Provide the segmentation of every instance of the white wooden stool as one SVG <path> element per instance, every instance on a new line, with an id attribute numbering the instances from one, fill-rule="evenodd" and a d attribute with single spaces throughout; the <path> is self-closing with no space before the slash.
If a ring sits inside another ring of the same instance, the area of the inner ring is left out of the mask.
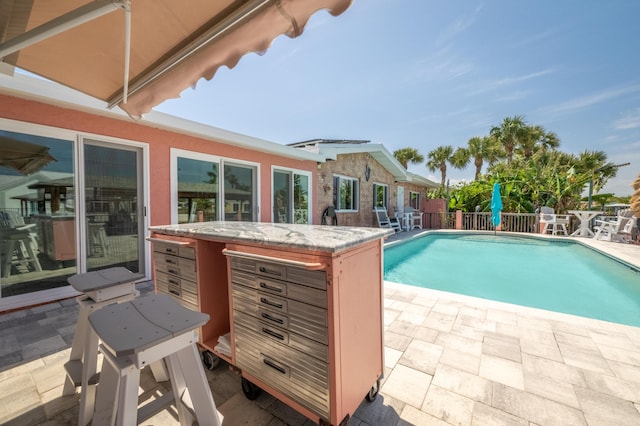
<path id="1" fill-rule="evenodd" d="M 92 426 L 113 425 L 133 425 L 144 421 L 175 402 L 181 425 L 190 425 L 194 416 L 200 425 L 220 426 L 222 419 L 216 408 L 199 356 L 196 330 L 208 322 L 210 315 L 186 309 L 168 295 L 150 295 L 126 303 L 111 305 L 89 315 L 91 341 L 102 340 L 100 347 L 104 358 L 95 404 L 82 393 L 80 404 L 80 424 L 86 424 L 82 414 L 93 411 Z M 141 368 L 164 359 L 167 365 L 173 390 L 157 400 L 138 408 L 138 391 Z M 96 364 L 85 363 L 83 367 L 83 386 L 95 372 Z M 86 351 L 93 349 L 88 345 Z"/>
<path id="2" fill-rule="evenodd" d="M 87 360 L 85 349 L 89 333 L 88 320 L 89 314 L 109 304 L 126 302 L 134 299 L 140 294 L 135 288 L 135 281 L 145 277 L 141 274 L 135 274 L 122 267 L 115 267 L 107 269 L 78 274 L 68 277 L 69 284 L 77 291 L 84 293 L 76 298 L 80 309 L 71 349 L 70 359 L 64 366 L 67 374 L 63 390 L 63 395 L 70 395 L 74 393 L 76 388 L 81 385 L 83 363 Z M 97 381 L 97 376 L 89 378 L 89 383 L 94 386 Z M 94 342 L 96 352 L 98 347 L 98 341 Z"/>

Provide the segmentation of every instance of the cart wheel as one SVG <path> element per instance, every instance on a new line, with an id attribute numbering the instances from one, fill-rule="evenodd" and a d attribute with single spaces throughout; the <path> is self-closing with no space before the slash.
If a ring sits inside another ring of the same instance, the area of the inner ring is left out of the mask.
<path id="1" fill-rule="evenodd" d="M 220 363 L 220 358 L 215 355 L 210 351 L 207 350 L 202 352 L 202 360 L 204 365 L 208 370 L 212 370 L 216 368 Z"/>
<path id="2" fill-rule="evenodd" d="M 257 386 L 246 379 L 246 378 L 242 377 L 241 380 L 242 389 L 244 394 L 247 399 L 251 400 L 255 400 L 262 390 Z"/>
<path id="3" fill-rule="evenodd" d="M 379 392 L 380 384 L 380 379 L 378 379 L 372 388 L 371 388 L 366 396 L 366 398 L 369 402 L 373 402 L 376 398 Z"/>

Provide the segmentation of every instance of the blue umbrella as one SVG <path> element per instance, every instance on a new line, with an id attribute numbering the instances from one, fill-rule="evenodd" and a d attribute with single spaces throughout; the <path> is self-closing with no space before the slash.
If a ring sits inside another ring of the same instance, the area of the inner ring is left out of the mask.
<path id="1" fill-rule="evenodd" d="M 492 217 L 491 216 L 492 223 L 496 228 L 500 223 L 500 213 L 502 209 L 502 204 L 500 192 L 500 186 L 498 182 L 495 182 L 494 184 L 491 203 Z"/>

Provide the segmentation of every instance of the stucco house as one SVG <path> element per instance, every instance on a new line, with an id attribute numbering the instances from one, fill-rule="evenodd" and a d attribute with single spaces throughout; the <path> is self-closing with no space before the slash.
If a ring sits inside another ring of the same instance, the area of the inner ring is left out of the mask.
<path id="1" fill-rule="evenodd" d="M 335 207 L 339 225 L 354 226 L 377 226 L 374 207 L 385 207 L 391 216 L 397 211 L 402 211 L 408 207 L 424 212 L 427 204 L 426 192 L 437 188 L 439 184 L 406 170 L 383 145 L 364 140 L 337 140 L 315 139 L 288 145 L 305 151 L 321 155 L 328 160 L 317 165 L 316 176 L 314 217 L 321 217 L 324 210 L 329 206 Z"/>
<path id="2" fill-rule="evenodd" d="M 236 133 L 153 111 L 137 122 L 121 111 L 107 109 L 104 102 L 48 81 L 22 74 L 8 75 L 0 73 L 0 143 L 10 151 L 24 148 L 36 163 L 37 169 L 17 170 L 15 162 L 0 165 L 0 312 L 76 295 L 66 280 L 70 275 L 112 266 L 122 266 L 151 278 L 150 243 L 146 240 L 149 226 L 202 220 L 249 221 L 320 224 L 323 210 L 330 205 L 337 205 L 340 225 L 377 226 L 373 213 L 374 204 L 387 207 L 390 213 L 405 206 L 423 209 L 425 191 L 437 184 L 405 170 L 383 146 L 362 141 L 312 141 L 288 146 Z"/>

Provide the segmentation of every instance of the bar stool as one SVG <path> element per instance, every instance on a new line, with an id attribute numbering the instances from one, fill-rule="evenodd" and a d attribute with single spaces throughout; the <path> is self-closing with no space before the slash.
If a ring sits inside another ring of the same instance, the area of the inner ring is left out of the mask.
<path id="1" fill-rule="evenodd" d="M 145 277 L 141 274 L 135 274 L 122 267 L 115 267 L 106 269 L 77 274 L 68 278 L 68 282 L 75 290 L 84 293 L 75 299 L 79 305 L 79 314 L 71 349 L 70 359 L 64 366 L 67 373 L 62 395 L 70 395 L 75 393 L 75 389 L 81 385 L 83 363 L 87 362 L 87 355 L 85 351 L 89 333 L 88 318 L 91 313 L 109 304 L 126 302 L 134 299 L 140 294 L 135 288 L 135 281 Z M 89 378 L 88 383 L 94 386 L 97 382 L 98 376 Z M 95 341 L 94 344 L 97 351 L 99 342 Z"/>
<path id="2" fill-rule="evenodd" d="M 144 421 L 175 401 L 181 425 L 190 425 L 194 416 L 200 425 L 220 426 L 222 420 L 216 408 L 199 356 L 196 330 L 208 322 L 209 315 L 187 309 L 167 295 L 150 295 L 124 303 L 111 305 L 89 315 L 91 341 L 102 340 L 100 347 L 104 357 L 95 403 L 83 392 L 80 402 L 80 425 L 86 425 L 90 419 L 82 413 L 93 413 L 92 426 L 113 425 L 132 425 Z M 138 408 L 138 391 L 141 368 L 164 359 L 168 367 L 172 390 L 157 400 Z M 83 386 L 95 373 L 96 363 L 84 363 L 83 368 Z M 88 344 L 85 351 L 90 351 L 94 348 Z"/>

